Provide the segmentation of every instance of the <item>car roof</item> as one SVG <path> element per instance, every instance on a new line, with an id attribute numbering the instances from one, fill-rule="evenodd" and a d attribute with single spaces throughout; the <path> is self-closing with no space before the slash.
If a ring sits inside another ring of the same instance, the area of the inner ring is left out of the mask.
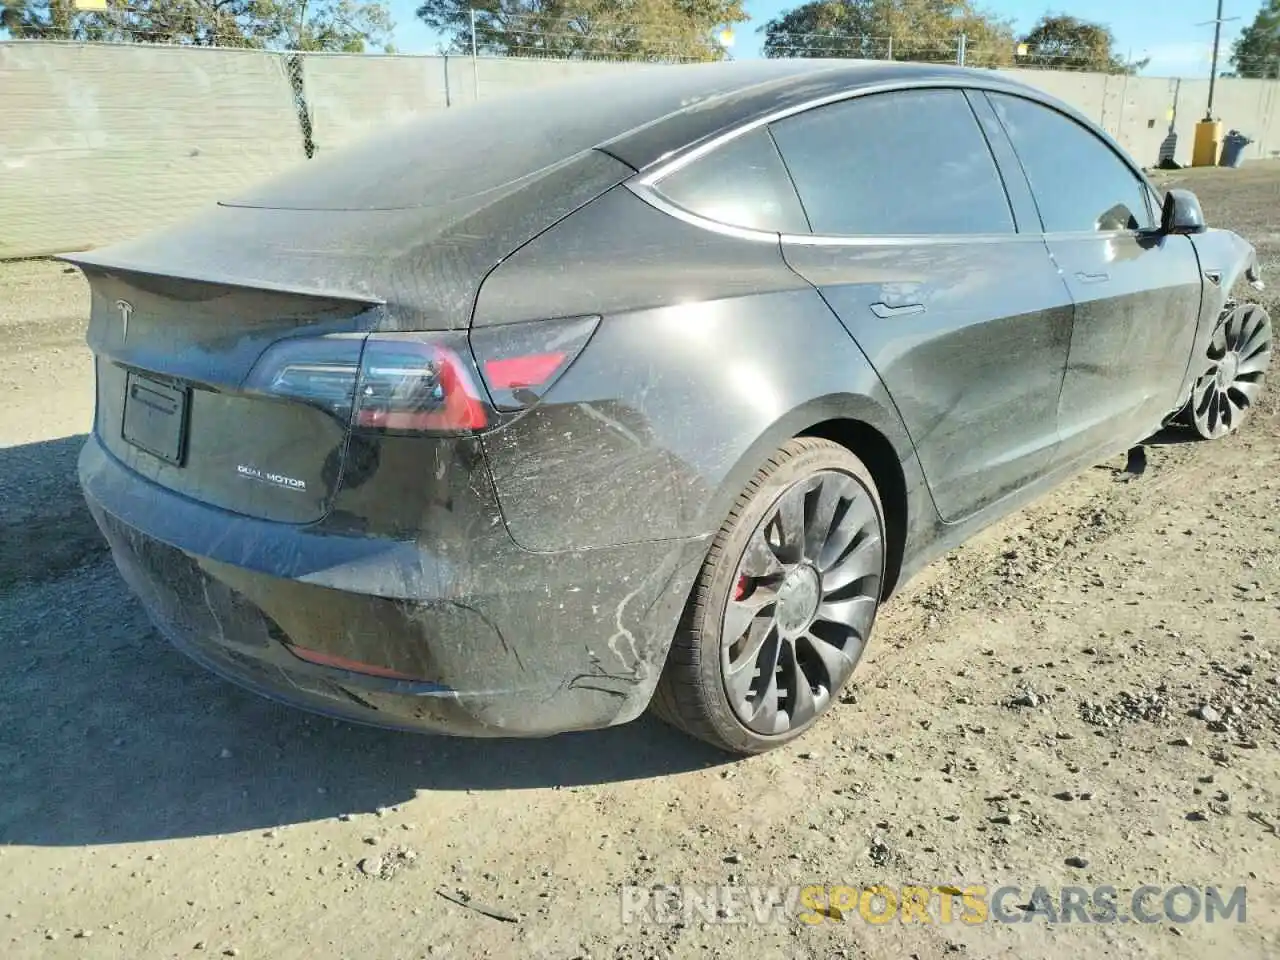
<path id="1" fill-rule="evenodd" d="M 666 110 L 661 91 L 636 93 L 637 102 L 644 100 L 656 116 L 650 121 L 622 131 L 597 145 L 639 170 L 733 128 L 807 104 L 877 88 L 919 84 L 996 87 L 1041 96 L 1037 91 L 992 71 L 970 69 L 947 65 L 840 59 L 800 59 L 685 65 L 662 68 L 670 74 L 663 80 L 673 90 L 686 89 L 694 101 Z M 719 82 L 723 89 L 703 91 Z"/>
<path id="2" fill-rule="evenodd" d="M 436 110 L 350 147 L 328 151 L 322 143 L 317 157 L 226 205 L 294 209 L 392 209 L 433 206 L 465 196 L 479 197 L 501 191 L 588 150 L 601 149 L 638 171 L 739 125 L 791 107 L 863 89 L 914 83 L 997 86 L 1039 96 L 1033 90 L 990 71 L 899 62 L 808 59 L 757 60 L 677 65 L 602 66 L 597 73 L 447 109 Z M 528 64 L 510 61 L 509 66 L 527 68 Z"/>

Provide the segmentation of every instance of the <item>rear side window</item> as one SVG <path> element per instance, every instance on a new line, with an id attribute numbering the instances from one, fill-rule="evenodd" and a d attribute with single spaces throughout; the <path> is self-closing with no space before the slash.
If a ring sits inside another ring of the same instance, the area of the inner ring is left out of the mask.
<path id="1" fill-rule="evenodd" d="M 962 92 L 958 90 L 916 90 L 871 95 L 819 108 L 776 122 L 771 129 L 815 233 L 845 235 L 1012 234 L 1015 226 L 1007 197 L 988 144 Z"/>
<path id="2" fill-rule="evenodd" d="M 808 233 L 808 226 L 791 181 L 767 130 L 760 128 L 733 139 L 704 156 L 666 176 L 655 184 L 656 191 L 669 201 L 693 213 L 726 225 L 782 233 Z"/>
<path id="3" fill-rule="evenodd" d="M 1098 136 L 1074 120 L 1045 106 L 1009 94 L 988 94 L 991 101 L 1010 138 L 1026 174 L 1047 232 L 1137 230 L 1154 226 L 1148 203 L 1149 189 L 1123 160 Z"/>

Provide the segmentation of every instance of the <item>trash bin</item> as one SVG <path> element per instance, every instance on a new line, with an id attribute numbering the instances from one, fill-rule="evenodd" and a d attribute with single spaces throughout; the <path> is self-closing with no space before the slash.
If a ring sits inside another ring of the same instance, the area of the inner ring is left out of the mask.
<path id="1" fill-rule="evenodd" d="M 1243 164 L 1245 147 L 1255 141 L 1236 130 L 1230 130 L 1223 140 L 1220 166 L 1225 167 L 1239 168 Z"/>

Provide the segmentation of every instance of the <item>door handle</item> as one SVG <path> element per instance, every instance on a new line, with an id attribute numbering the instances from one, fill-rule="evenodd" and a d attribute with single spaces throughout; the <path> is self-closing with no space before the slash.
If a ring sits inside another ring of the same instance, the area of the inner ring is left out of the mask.
<path id="1" fill-rule="evenodd" d="M 1099 283 L 1109 281 L 1109 274 L 1105 272 L 1098 273 L 1078 272 L 1075 275 L 1078 280 L 1083 283 Z"/>
<path id="2" fill-rule="evenodd" d="M 882 302 L 877 302 L 870 305 L 870 309 L 878 318 L 885 319 L 914 315 L 926 312 L 924 304 L 914 303 L 895 306 L 891 306 Z"/>

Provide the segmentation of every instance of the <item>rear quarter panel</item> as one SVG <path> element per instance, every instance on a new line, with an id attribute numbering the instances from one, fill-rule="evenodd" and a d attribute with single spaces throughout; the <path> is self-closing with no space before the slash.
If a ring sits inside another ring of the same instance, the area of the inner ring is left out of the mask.
<path id="1" fill-rule="evenodd" d="M 862 420 L 887 438 L 902 459 L 910 459 L 910 443 L 879 379 L 816 291 L 785 265 L 776 244 L 721 235 L 692 226 L 654 209 L 624 189 L 616 189 L 510 257 L 485 283 L 478 302 L 476 326 L 542 317 L 598 314 L 604 319 L 581 356 L 534 410 L 483 439 L 507 527 L 518 544 L 532 551 L 558 551 L 643 541 L 707 536 L 721 526 L 736 495 L 775 447 L 813 424 L 839 416 Z"/>

